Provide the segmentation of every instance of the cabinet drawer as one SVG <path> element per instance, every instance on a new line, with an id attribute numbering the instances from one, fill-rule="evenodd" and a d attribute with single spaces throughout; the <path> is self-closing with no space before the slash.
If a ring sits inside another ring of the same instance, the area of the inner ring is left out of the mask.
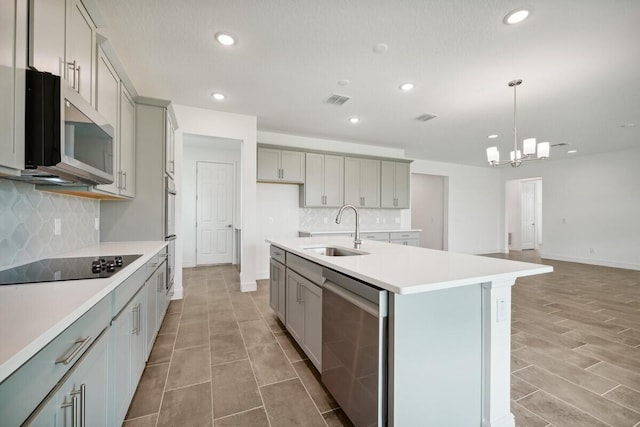
<path id="1" fill-rule="evenodd" d="M 0 385 L 0 417 L 3 425 L 20 425 L 39 404 L 62 377 L 67 373 L 107 326 L 111 319 L 111 299 L 110 295 L 104 298 L 82 316 L 48 344 Z"/>
<path id="2" fill-rule="evenodd" d="M 296 255 L 286 252 L 286 266 L 300 275 L 321 286 L 324 281 L 322 274 L 322 267 L 319 265 L 304 259 Z"/>
<path id="3" fill-rule="evenodd" d="M 390 232 L 390 241 L 395 240 L 402 239 L 400 240 L 415 239 L 419 239 L 420 235 L 420 231 L 406 231 L 402 232 Z"/>
<path id="4" fill-rule="evenodd" d="M 284 264 L 285 262 L 285 251 L 282 249 L 272 245 L 270 247 L 270 257 Z"/>
<path id="5" fill-rule="evenodd" d="M 389 233 L 387 232 L 370 232 L 366 233 L 361 233 L 361 237 L 360 235 L 361 240 L 371 240 L 388 242 L 389 240 Z"/>
<path id="6" fill-rule="evenodd" d="M 413 246 L 418 247 L 419 245 L 419 239 L 395 239 L 390 241 L 390 243 L 395 244 L 397 244 L 409 246 Z"/>

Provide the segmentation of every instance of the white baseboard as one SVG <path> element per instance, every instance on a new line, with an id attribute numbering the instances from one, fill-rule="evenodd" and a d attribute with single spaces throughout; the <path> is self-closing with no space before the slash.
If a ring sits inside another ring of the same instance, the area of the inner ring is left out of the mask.
<path id="1" fill-rule="evenodd" d="M 268 279 L 270 278 L 270 274 L 269 271 L 266 271 L 262 272 L 256 272 L 256 280 L 263 280 Z"/>
<path id="2" fill-rule="evenodd" d="M 635 270 L 640 270 L 640 264 L 636 264 L 621 262 L 588 258 L 584 258 L 561 255 L 542 252 L 540 255 L 542 259 L 543 258 L 554 260 L 571 262 L 594 265 L 617 268 Z"/>
<path id="3" fill-rule="evenodd" d="M 171 300 L 178 300 L 183 299 L 183 288 L 181 287 L 178 289 L 174 289 L 174 292 L 171 298 Z"/>
<path id="4" fill-rule="evenodd" d="M 187 261 L 183 260 L 183 268 L 191 268 L 196 267 L 196 266 L 195 262 L 189 261 Z"/>
<path id="5" fill-rule="evenodd" d="M 515 419 L 512 413 L 508 413 L 508 414 L 492 422 L 483 418 L 482 422 L 482 427 L 515 427 Z"/>

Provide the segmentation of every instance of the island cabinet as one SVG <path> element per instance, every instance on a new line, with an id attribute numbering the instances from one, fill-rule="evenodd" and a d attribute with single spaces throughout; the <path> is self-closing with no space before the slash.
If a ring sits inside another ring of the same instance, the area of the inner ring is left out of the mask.
<path id="1" fill-rule="evenodd" d="M 381 208 L 404 208 L 406 209 L 410 207 L 410 163 L 390 161 L 381 161 Z"/>
<path id="2" fill-rule="evenodd" d="M 299 184 L 304 183 L 305 160 L 304 153 L 296 151 L 285 150 L 262 147 L 257 147 L 257 181 L 262 182 L 271 182 L 294 183 Z"/>
<path id="3" fill-rule="evenodd" d="M 372 208 L 376 208 L 380 207 L 380 161 L 372 159 L 345 157 L 344 163 L 345 177 L 345 186 L 344 203 L 353 205 L 357 207 Z"/>
<path id="4" fill-rule="evenodd" d="M 300 189 L 303 194 L 303 203 L 304 207 L 340 207 L 344 202 L 344 157 L 335 155 L 312 153 L 305 153 L 305 177 L 304 186 Z"/>
<path id="5" fill-rule="evenodd" d="M 284 323 L 286 322 L 285 317 L 286 297 L 285 256 L 285 252 L 278 248 L 272 246 L 270 251 L 271 255 L 270 266 L 270 305 L 277 314 L 279 319 Z"/>
<path id="6" fill-rule="evenodd" d="M 287 267 L 286 274 L 286 327 L 301 347 L 309 357 L 311 361 L 317 369 L 321 371 L 322 347 L 322 288 L 316 284 Z"/>

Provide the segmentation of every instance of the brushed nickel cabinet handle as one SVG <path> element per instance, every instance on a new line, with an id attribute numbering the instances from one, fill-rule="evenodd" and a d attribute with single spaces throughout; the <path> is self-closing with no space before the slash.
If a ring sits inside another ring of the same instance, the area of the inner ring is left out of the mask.
<path id="1" fill-rule="evenodd" d="M 77 339 L 74 343 L 75 349 L 67 351 L 68 352 L 64 354 L 70 353 L 66 356 L 64 355 L 57 359 L 56 358 L 55 364 L 61 364 L 68 365 L 75 357 L 91 340 L 91 336 L 85 337 L 87 338 Z"/>

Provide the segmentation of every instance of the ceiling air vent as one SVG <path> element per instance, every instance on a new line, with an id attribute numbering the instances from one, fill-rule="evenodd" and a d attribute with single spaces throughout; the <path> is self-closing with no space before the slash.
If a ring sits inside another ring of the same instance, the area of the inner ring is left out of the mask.
<path id="1" fill-rule="evenodd" d="M 423 122 L 425 122 L 435 118 L 438 117 L 437 115 L 429 113 L 425 113 L 415 118 L 415 120 Z"/>
<path id="2" fill-rule="evenodd" d="M 351 97 L 337 94 L 332 94 L 325 102 L 333 105 L 340 106 L 342 105 L 346 102 L 351 99 Z"/>
<path id="3" fill-rule="evenodd" d="M 564 142 L 560 143 L 552 144 L 549 146 L 554 147 L 560 147 L 569 145 L 568 143 Z"/>

